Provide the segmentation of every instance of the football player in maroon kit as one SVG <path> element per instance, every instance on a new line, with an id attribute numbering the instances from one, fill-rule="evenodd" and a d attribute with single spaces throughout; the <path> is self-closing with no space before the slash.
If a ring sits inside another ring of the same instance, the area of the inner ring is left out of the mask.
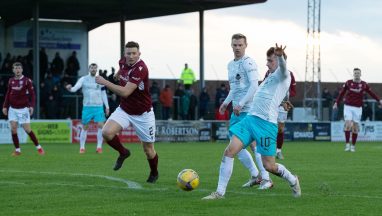
<path id="1" fill-rule="evenodd" d="M 20 62 L 16 62 L 12 65 L 12 69 L 15 76 L 8 81 L 8 87 L 4 102 L 2 111 L 4 115 L 8 115 L 8 119 L 10 123 L 13 143 L 15 147 L 15 151 L 13 152 L 13 156 L 19 156 L 21 153 L 17 131 L 18 124 L 21 124 L 23 128 L 30 138 L 36 147 L 39 154 L 41 155 L 45 154 L 44 150 L 43 150 L 31 128 L 30 123 L 30 117 L 33 113 L 35 104 L 35 94 L 32 81 L 28 78 L 23 75 L 23 67 Z"/>
<path id="2" fill-rule="evenodd" d="M 102 130 L 102 134 L 107 143 L 113 148 L 119 152 L 119 156 L 114 166 L 114 170 L 119 170 L 123 164 L 124 160 L 130 156 L 130 151 L 123 146 L 120 141 L 117 134 L 121 132 L 122 129 L 126 128 L 131 124 L 134 128 L 137 135 L 143 144 L 143 149 L 145 153 L 151 170 L 147 182 L 154 183 L 158 180 L 158 156 L 154 148 L 155 136 L 155 118 L 152 106 L 149 90 L 149 74 L 147 66 L 140 58 L 139 44 L 130 40 L 125 46 L 124 56 L 119 62 L 120 68 L 116 76 L 119 81 L 119 85 L 114 84 L 106 80 L 100 76 L 96 76 L 96 82 L 107 87 L 110 90 L 121 97 L 120 105 L 111 115 L 105 124 Z"/>
<path id="3" fill-rule="evenodd" d="M 279 111 L 277 120 L 278 124 L 277 145 L 276 154 L 276 158 L 281 160 L 285 158 L 284 157 L 282 153 L 282 148 L 284 141 L 284 134 L 285 122 L 287 119 L 288 112 L 293 106 L 289 101 L 289 97 L 294 97 L 296 94 L 296 82 L 293 74 L 290 70 L 291 80 L 290 87 L 288 93 L 288 94 L 284 100 L 283 104 L 279 106 Z M 273 70 L 277 69 L 278 65 L 277 61 L 273 61 L 271 62 L 267 62 L 267 65 L 269 69 L 271 69 L 266 72 L 264 79 L 264 80 L 271 74 L 270 71 L 271 70 Z M 271 53 L 274 51 L 272 50 L 267 51 Z M 287 58 L 286 54 L 285 56 L 285 60 Z M 270 48 L 273 49 L 275 48 Z"/>
<path id="4" fill-rule="evenodd" d="M 372 97 L 376 100 L 382 105 L 382 100 L 373 92 L 368 84 L 360 79 L 361 75 L 361 70 L 358 68 L 353 68 L 353 79 L 346 81 L 341 90 L 333 106 L 333 109 L 337 109 L 338 105 L 342 100 L 345 95 L 344 105 L 345 135 L 346 144 L 345 147 L 345 151 L 355 152 L 355 146 L 359 129 L 359 124 L 362 116 L 363 96 L 364 92 L 366 92 Z M 351 131 L 352 133 L 352 141 L 351 146 L 349 142 L 350 136 Z"/>

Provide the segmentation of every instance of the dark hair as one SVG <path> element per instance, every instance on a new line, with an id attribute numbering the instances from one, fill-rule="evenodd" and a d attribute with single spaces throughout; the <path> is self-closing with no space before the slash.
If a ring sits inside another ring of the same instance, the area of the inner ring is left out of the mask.
<path id="1" fill-rule="evenodd" d="M 98 65 L 96 63 L 92 63 L 89 65 L 89 70 L 90 68 L 90 67 L 95 66 L 98 68 Z"/>
<path id="2" fill-rule="evenodd" d="M 244 39 L 244 42 L 247 43 L 247 41 L 246 36 L 240 33 L 237 33 L 233 35 L 232 36 L 231 40 L 236 39 L 236 40 L 243 39 Z"/>
<path id="3" fill-rule="evenodd" d="M 136 47 L 139 51 L 139 44 L 138 43 L 133 41 L 130 41 L 126 43 L 125 47 L 128 48 L 133 48 Z"/>
<path id="4" fill-rule="evenodd" d="M 14 67 L 21 66 L 23 69 L 23 67 L 22 63 L 18 62 L 14 62 L 12 65 L 12 69 Z"/>
<path id="5" fill-rule="evenodd" d="M 361 69 L 359 68 L 354 68 L 353 71 L 357 71 L 355 70 L 361 71 Z"/>
<path id="6" fill-rule="evenodd" d="M 267 57 L 271 57 L 275 52 L 275 47 L 270 47 L 272 48 L 269 48 L 266 54 L 267 54 Z M 287 58 L 287 56 L 285 52 L 283 54 L 284 59 L 286 60 Z"/>

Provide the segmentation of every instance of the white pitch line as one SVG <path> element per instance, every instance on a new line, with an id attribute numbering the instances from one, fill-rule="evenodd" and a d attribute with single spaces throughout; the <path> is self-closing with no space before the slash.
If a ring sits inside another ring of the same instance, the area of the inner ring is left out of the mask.
<path id="1" fill-rule="evenodd" d="M 127 189 L 149 190 L 160 191 L 164 191 L 170 188 L 143 188 L 139 183 L 132 181 L 114 177 L 109 176 L 89 174 L 79 173 L 70 173 L 48 172 L 31 171 L 9 170 L 0 170 L 0 172 L 17 173 L 29 173 L 36 174 L 59 175 L 82 176 L 95 177 L 102 178 L 113 181 L 121 182 L 127 185 L 128 187 L 111 186 L 97 185 L 84 185 L 57 183 L 46 183 L 42 184 L 38 183 L 33 185 L 52 185 L 62 186 L 85 187 L 100 187 L 104 188 Z M 382 196 L 357 195 L 347 194 L 337 194 L 327 195 L 311 194 L 302 192 L 302 197 L 320 197 L 324 196 L 333 197 L 350 197 L 355 198 L 376 199 L 382 199 Z M 252 195 L 259 196 L 279 196 L 281 197 L 292 196 L 291 194 L 269 193 L 263 193 L 257 189 L 258 192 L 229 191 L 227 191 L 228 195 L 231 194 Z M 22 182 L 0 181 L 0 184 L 8 184 L 23 185 L 27 185 L 27 183 Z M 209 192 L 212 190 L 202 188 L 195 190 L 198 192 Z"/>
<path id="2" fill-rule="evenodd" d="M 32 185 L 39 186 L 45 186 L 50 185 L 54 186 L 73 187 L 92 188 L 106 188 L 124 190 L 137 190 L 156 191 L 164 191 L 169 189 L 167 188 L 154 188 L 150 189 L 148 188 L 134 189 L 127 187 L 116 186 L 96 185 L 83 184 L 79 185 L 80 184 L 59 183 L 50 182 L 48 183 L 35 183 Z M 29 182 L 19 182 L 13 181 L 15 182 L 9 181 L 1 181 L 0 179 L 0 184 L 18 185 L 29 186 L 32 184 Z"/>
<path id="3" fill-rule="evenodd" d="M 126 184 L 128 188 L 133 189 L 143 189 L 143 188 L 139 183 L 132 181 L 115 177 L 100 175 L 91 174 L 77 173 L 69 173 L 51 172 L 47 172 L 33 171 L 29 171 L 11 170 L 0 170 L 0 172 L 17 173 L 25 173 L 38 174 L 57 175 L 61 175 L 78 176 L 95 177 L 102 178 L 113 181 L 120 182 Z"/>

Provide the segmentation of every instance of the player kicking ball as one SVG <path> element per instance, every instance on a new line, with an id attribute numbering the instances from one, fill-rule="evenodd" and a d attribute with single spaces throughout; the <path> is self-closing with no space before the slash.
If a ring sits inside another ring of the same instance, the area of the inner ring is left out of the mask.
<path id="1" fill-rule="evenodd" d="M 232 138 L 224 153 L 220 167 L 218 185 L 216 191 L 201 199 L 206 200 L 211 200 L 224 198 L 227 186 L 233 170 L 234 156 L 253 142 L 256 141 L 258 151 L 262 157 L 263 164 L 267 171 L 286 180 L 292 189 L 292 195 L 297 198 L 301 196 L 301 190 L 298 177 L 294 175 L 283 165 L 275 162 L 276 148 L 277 125 L 278 107 L 282 102 L 290 86 L 291 80 L 291 75 L 287 69 L 284 54 L 285 47 L 277 46 L 269 49 L 267 53 L 267 62 L 278 61 L 278 68 L 265 80 L 261 84 L 258 88 L 253 99 L 251 108 L 247 116 L 241 121 L 230 128 L 230 133 L 233 134 Z"/>
<path id="2" fill-rule="evenodd" d="M 36 147 L 38 154 L 42 155 L 46 154 L 39 143 L 37 138 L 31 128 L 30 121 L 30 117 L 33 113 L 35 104 L 35 94 L 32 81 L 28 78 L 23 75 L 23 65 L 19 62 L 15 62 L 12 66 L 12 70 L 15 75 L 13 78 L 9 79 L 7 92 L 5 98 L 2 111 L 5 116 L 7 116 L 11 126 L 11 130 L 13 143 L 15 147 L 15 151 L 13 152 L 13 156 L 17 156 L 21 155 L 21 150 L 17 133 L 18 124 L 21 124 L 24 130 L 28 135 Z"/>

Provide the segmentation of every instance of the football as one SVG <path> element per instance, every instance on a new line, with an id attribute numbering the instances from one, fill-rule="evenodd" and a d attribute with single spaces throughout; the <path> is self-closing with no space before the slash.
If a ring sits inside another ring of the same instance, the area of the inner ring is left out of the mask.
<path id="1" fill-rule="evenodd" d="M 198 173 L 191 169 L 183 169 L 178 175 L 177 180 L 177 184 L 180 189 L 187 191 L 191 191 L 197 188 L 199 184 L 199 178 Z"/>

